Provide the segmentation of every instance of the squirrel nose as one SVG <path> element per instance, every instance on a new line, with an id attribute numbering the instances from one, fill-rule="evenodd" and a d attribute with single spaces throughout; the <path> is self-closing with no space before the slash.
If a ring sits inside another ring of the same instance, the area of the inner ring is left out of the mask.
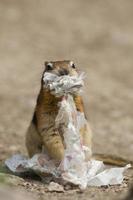
<path id="1" fill-rule="evenodd" d="M 59 69 L 59 73 L 62 77 L 64 75 L 68 75 L 69 73 L 70 72 L 66 69 L 61 69 L 60 71 Z"/>

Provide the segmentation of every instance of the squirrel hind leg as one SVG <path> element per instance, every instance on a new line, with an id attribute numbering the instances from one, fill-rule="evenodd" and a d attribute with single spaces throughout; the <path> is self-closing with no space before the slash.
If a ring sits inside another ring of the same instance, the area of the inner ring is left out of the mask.
<path id="1" fill-rule="evenodd" d="M 31 157 L 36 154 L 39 153 L 43 152 L 42 151 L 42 146 L 41 137 L 40 137 L 36 128 L 34 124 L 33 123 L 32 121 L 27 131 L 26 135 L 26 139 L 25 143 L 26 141 L 26 146 L 28 153 L 29 157 Z"/>

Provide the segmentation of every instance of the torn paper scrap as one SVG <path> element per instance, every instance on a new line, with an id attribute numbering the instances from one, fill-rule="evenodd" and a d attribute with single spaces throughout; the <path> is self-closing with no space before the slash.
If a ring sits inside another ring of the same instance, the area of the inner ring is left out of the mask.
<path id="1" fill-rule="evenodd" d="M 46 176 L 46 174 L 53 175 L 55 177 L 60 176 L 57 173 L 56 167 L 54 162 L 48 158 L 48 156 L 44 154 L 38 154 L 34 155 L 31 159 L 29 159 L 22 155 L 19 154 L 15 154 L 17 155 L 13 155 L 9 160 L 8 158 L 5 162 L 5 165 L 14 173 L 19 174 L 31 171 L 35 172 L 37 174 L 41 174 L 42 178 L 44 176 Z"/>
<path id="2" fill-rule="evenodd" d="M 131 167 L 131 165 L 129 164 L 124 167 L 120 167 L 108 168 L 104 165 L 105 170 L 101 171 L 100 173 L 96 173 L 96 174 L 92 176 L 94 177 L 89 176 L 91 177 L 88 176 L 88 186 L 101 186 L 112 185 L 121 184 L 123 180 L 124 177 L 123 174 L 125 170 Z M 101 170 L 103 166 L 102 167 L 103 163 L 100 161 L 94 161 L 96 165 L 96 162 L 101 162 L 101 167 L 102 165 Z"/>

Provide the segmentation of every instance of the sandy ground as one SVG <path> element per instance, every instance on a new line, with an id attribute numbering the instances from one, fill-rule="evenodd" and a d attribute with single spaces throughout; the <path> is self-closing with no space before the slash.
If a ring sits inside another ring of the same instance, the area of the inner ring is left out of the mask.
<path id="1" fill-rule="evenodd" d="M 108 0 L 104 1 L 88 0 L 70 0 L 66 1 L 62 0 L 24 0 L 20 1 L 16 0 L 0 0 L 0 106 L 0 160 L 2 161 L 14 153 L 19 152 L 26 153 L 24 142 L 25 133 L 31 119 L 37 96 L 40 86 L 40 80 L 41 74 L 44 68 L 43 63 L 47 60 L 58 60 L 71 59 L 75 61 L 80 69 L 86 72 L 86 86 L 84 94 L 84 99 L 86 106 L 86 110 L 93 132 L 93 152 L 109 153 L 133 160 L 132 156 L 133 148 L 133 121 L 132 123 L 133 113 L 132 105 L 133 99 L 133 94 L 132 90 L 133 86 L 132 72 L 133 64 L 132 54 L 133 50 L 133 1 L 129 0 Z M 124 195 L 128 188 L 129 181 L 120 186 L 105 188 L 88 188 L 85 193 L 81 194 L 69 191 L 64 194 L 47 193 L 43 193 L 41 198 L 45 199 L 49 198 L 54 200 L 59 199 L 86 199 L 90 196 L 90 199 L 113 199 L 113 196 L 117 198 Z M 132 169 L 127 179 L 133 176 Z M 28 191 L 31 191 L 29 186 Z"/>

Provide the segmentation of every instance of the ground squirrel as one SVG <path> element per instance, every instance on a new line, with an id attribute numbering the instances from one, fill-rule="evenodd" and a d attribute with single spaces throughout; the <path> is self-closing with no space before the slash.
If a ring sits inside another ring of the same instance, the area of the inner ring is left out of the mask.
<path id="1" fill-rule="evenodd" d="M 61 130 L 56 129 L 55 126 L 55 119 L 57 115 L 59 109 L 58 106 L 58 102 L 62 100 L 61 99 L 60 97 L 56 97 L 50 93 L 50 91 L 44 87 L 42 86 L 44 85 L 43 78 L 44 73 L 47 72 L 55 74 L 59 76 L 68 75 L 72 76 L 78 74 L 77 66 L 76 68 L 75 64 L 71 61 L 57 61 L 53 62 L 45 62 L 45 69 L 42 76 L 41 83 L 41 87 L 40 92 L 37 99 L 36 107 L 34 113 L 33 118 L 27 132 L 26 137 L 26 144 L 29 156 L 32 157 L 34 154 L 42 152 L 42 149 L 47 152 L 50 157 L 56 160 L 62 160 L 64 156 L 64 151 L 63 138 L 61 132 Z M 88 123 L 83 129 L 81 133 L 82 140 L 85 146 L 91 148 L 91 130 Z M 82 97 L 79 95 L 73 95 L 73 98 L 78 112 L 84 112 L 84 107 Z"/>
<path id="2" fill-rule="evenodd" d="M 28 153 L 31 158 L 34 154 L 43 152 L 42 151 L 42 150 L 46 151 L 49 156 L 53 159 L 60 161 L 63 159 L 64 155 L 64 151 L 63 138 L 61 132 L 61 130 L 56 129 L 55 126 L 55 119 L 57 115 L 58 111 L 58 102 L 62 100 L 61 99 L 60 97 L 56 97 L 50 93 L 51 92 L 42 85 L 44 85 L 43 78 L 45 72 L 47 72 L 55 74 L 59 76 L 68 75 L 72 76 L 78 74 L 78 70 L 73 61 L 53 61 L 51 62 L 45 62 L 45 69 L 42 76 L 41 83 L 41 88 L 38 96 L 36 105 L 32 120 L 27 132 L 26 137 L 26 145 L 28 152 Z M 93 157 L 99 160 L 101 160 L 108 164 L 123 166 L 130 162 L 129 161 L 113 156 L 106 155 L 102 154 L 94 154 Z M 92 136 L 90 127 L 88 122 L 86 127 L 82 131 L 81 136 L 85 146 L 89 147 L 91 150 L 91 140 Z M 78 111 L 84 113 L 84 107 L 82 97 L 79 95 L 73 95 L 73 97 L 77 110 Z"/>

